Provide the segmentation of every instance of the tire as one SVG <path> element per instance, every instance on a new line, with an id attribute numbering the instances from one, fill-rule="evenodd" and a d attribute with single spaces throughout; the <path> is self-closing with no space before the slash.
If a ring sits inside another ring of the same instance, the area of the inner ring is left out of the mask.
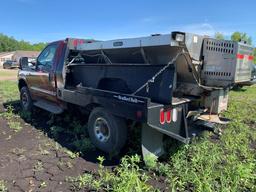
<path id="1" fill-rule="evenodd" d="M 21 106 L 23 110 L 28 112 L 32 112 L 33 104 L 32 97 L 31 99 L 30 93 L 28 87 L 25 86 L 21 88 L 20 93 L 20 100 Z"/>
<path id="2" fill-rule="evenodd" d="M 103 108 L 99 107 L 96 107 L 91 113 L 89 117 L 88 126 L 88 132 L 91 140 L 94 145 L 99 149 L 105 152 L 113 155 L 117 155 L 125 144 L 126 143 L 127 135 L 127 127 L 124 119 L 114 116 L 109 112 Z M 104 130 L 99 131 L 99 127 L 104 128 Z M 102 136 L 102 139 L 99 137 Z"/>

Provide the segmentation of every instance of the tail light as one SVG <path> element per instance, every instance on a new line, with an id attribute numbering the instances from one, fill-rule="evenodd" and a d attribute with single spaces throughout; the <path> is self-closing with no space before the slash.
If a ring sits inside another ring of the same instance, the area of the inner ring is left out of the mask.
<path id="1" fill-rule="evenodd" d="M 171 110 L 165 111 L 163 110 L 165 109 L 161 109 L 160 111 L 160 115 L 159 120 L 160 118 L 160 124 L 162 124 L 162 125 L 166 123 L 171 123 L 172 119 L 172 111 Z"/>
<path id="2" fill-rule="evenodd" d="M 248 60 L 253 60 L 254 58 L 254 56 L 250 55 L 248 58 Z"/>
<path id="3" fill-rule="evenodd" d="M 165 114 L 164 109 L 161 109 L 160 112 L 160 124 L 164 124 L 165 122 Z"/>
<path id="4" fill-rule="evenodd" d="M 73 42 L 73 46 L 76 47 L 78 46 L 78 39 L 75 39 Z"/>
<path id="5" fill-rule="evenodd" d="M 237 59 L 244 59 L 244 55 L 242 54 L 237 54 Z"/>
<path id="6" fill-rule="evenodd" d="M 74 39 L 73 42 L 73 46 L 76 47 L 79 45 L 83 44 L 84 42 L 84 40 L 80 39 Z"/>
<path id="7" fill-rule="evenodd" d="M 170 123 L 171 121 L 171 111 L 167 111 L 166 114 L 166 119 L 167 123 Z"/>

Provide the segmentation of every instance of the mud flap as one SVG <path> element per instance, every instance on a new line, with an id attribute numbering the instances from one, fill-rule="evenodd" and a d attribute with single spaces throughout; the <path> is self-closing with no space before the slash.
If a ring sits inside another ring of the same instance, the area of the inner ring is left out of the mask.
<path id="1" fill-rule="evenodd" d="M 148 158 L 151 158 L 156 159 L 162 155 L 164 154 L 163 140 L 163 136 L 164 134 L 152 128 L 148 125 L 147 124 L 143 124 L 142 129 L 142 140 L 141 138 L 142 146 L 142 153 L 145 164 L 146 163 Z"/>

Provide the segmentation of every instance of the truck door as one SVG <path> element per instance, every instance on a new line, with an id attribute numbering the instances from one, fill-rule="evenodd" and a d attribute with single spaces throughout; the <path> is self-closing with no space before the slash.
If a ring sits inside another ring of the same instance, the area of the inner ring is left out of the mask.
<path id="1" fill-rule="evenodd" d="M 55 42 L 56 43 L 49 44 L 41 53 L 37 59 L 35 71 L 31 73 L 31 81 L 30 86 L 32 94 L 36 96 L 36 97 L 40 99 L 44 99 L 52 101 L 57 101 L 56 94 L 55 72 L 54 67 L 55 69 L 56 59 L 56 55 L 59 43 Z"/>

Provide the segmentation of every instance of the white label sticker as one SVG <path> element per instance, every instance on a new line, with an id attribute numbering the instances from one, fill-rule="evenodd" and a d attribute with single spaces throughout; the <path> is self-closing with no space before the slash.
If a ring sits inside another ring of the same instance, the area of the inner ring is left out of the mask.
<path id="1" fill-rule="evenodd" d="M 198 36 L 194 36 L 193 38 L 193 42 L 196 43 L 198 42 Z"/>
<path id="2" fill-rule="evenodd" d="M 172 115 L 173 113 L 172 118 L 173 122 L 176 122 L 178 117 L 176 116 L 178 116 L 177 111 L 177 109 L 175 107 L 172 111 Z"/>

